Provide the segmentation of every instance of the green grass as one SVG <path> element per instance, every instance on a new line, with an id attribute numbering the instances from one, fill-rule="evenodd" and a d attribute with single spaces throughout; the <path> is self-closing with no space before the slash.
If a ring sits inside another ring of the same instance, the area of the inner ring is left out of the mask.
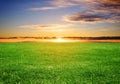
<path id="1" fill-rule="evenodd" d="M 0 43 L 0 84 L 120 84 L 120 43 Z"/>

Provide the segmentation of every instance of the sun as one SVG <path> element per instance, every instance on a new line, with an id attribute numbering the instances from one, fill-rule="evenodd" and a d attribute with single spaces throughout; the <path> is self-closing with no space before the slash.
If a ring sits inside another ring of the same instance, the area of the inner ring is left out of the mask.
<path id="1" fill-rule="evenodd" d="M 55 42 L 59 43 L 70 42 L 75 42 L 75 40 L 66 39 L 61 37 L 57 37 L 56 39 L 51 39 L 47 41 L 51 42 Z"/>
<path id="2" fill-rule="evenodd" d="M 59 36 L 56 40 L 56 42 L 63 42 L 64 40 L 60 37 Z"/>

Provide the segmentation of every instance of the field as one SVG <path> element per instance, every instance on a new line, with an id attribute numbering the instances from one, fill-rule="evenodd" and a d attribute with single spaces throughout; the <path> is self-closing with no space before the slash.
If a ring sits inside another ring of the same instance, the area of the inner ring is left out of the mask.
<path id="1" fill-rule="evenodd" d="M 52 43 L 46 42 L 42 43 L 24 43 L 20 42 L 22 43 L 0 43 L 0 84 L 120 84 L 120 43 L 69 43 Z"/>

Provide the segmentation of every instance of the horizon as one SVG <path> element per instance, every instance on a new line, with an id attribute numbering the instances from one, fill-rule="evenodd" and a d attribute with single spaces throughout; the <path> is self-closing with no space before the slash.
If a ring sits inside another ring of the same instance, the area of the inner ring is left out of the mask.
<path id="1" fill-rule="evenodd" d="M 0 37 L 0 39 L 2 39 L 7 38 L 5 39 L 10 38 L 44 38 L 42 39 L 47 38 L 115 38 L 119 39 L 120 37 L 120 36 L 93 36 L 89 37 L 77 36 L 64 36 L 62 37 L 58 36 L 60 37 L 56 36 L 38 36 L 34 37 L 30 36 L 13 36 L 15 37 L 11 36 L 13 37 Z"/>
<path id="2" fill-rule="evenodd" d="M 66 42 L 68 43 L 75 42 L 73 43 L 78 42 L 99 42 L 104 43 L 102 42 L 107 42 L 112 43 L 110 42 L 114 43 L 112 42 L 119 43 L 120 41 L 120 36 L 116 37 L 9 37 L 3 38 L 5 37 L 1 38 L 0 37 L 0 42 L 45 42 L 60 43 L 66 43 Z"/>

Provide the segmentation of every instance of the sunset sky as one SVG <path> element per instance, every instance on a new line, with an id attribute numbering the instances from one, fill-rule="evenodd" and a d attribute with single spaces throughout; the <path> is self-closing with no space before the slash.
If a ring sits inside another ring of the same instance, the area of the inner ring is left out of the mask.
<path id="1" fill-rule="evenodd" d="M 32 36 L 36 37 L 47 36 L 57 36 L 61 37 L 66 36 L 120 36 L 120 0 L 0 0 L 0 11 L 1 9 L 0 16 L 0 37 L 4 37 L 21 36 Z"/>

